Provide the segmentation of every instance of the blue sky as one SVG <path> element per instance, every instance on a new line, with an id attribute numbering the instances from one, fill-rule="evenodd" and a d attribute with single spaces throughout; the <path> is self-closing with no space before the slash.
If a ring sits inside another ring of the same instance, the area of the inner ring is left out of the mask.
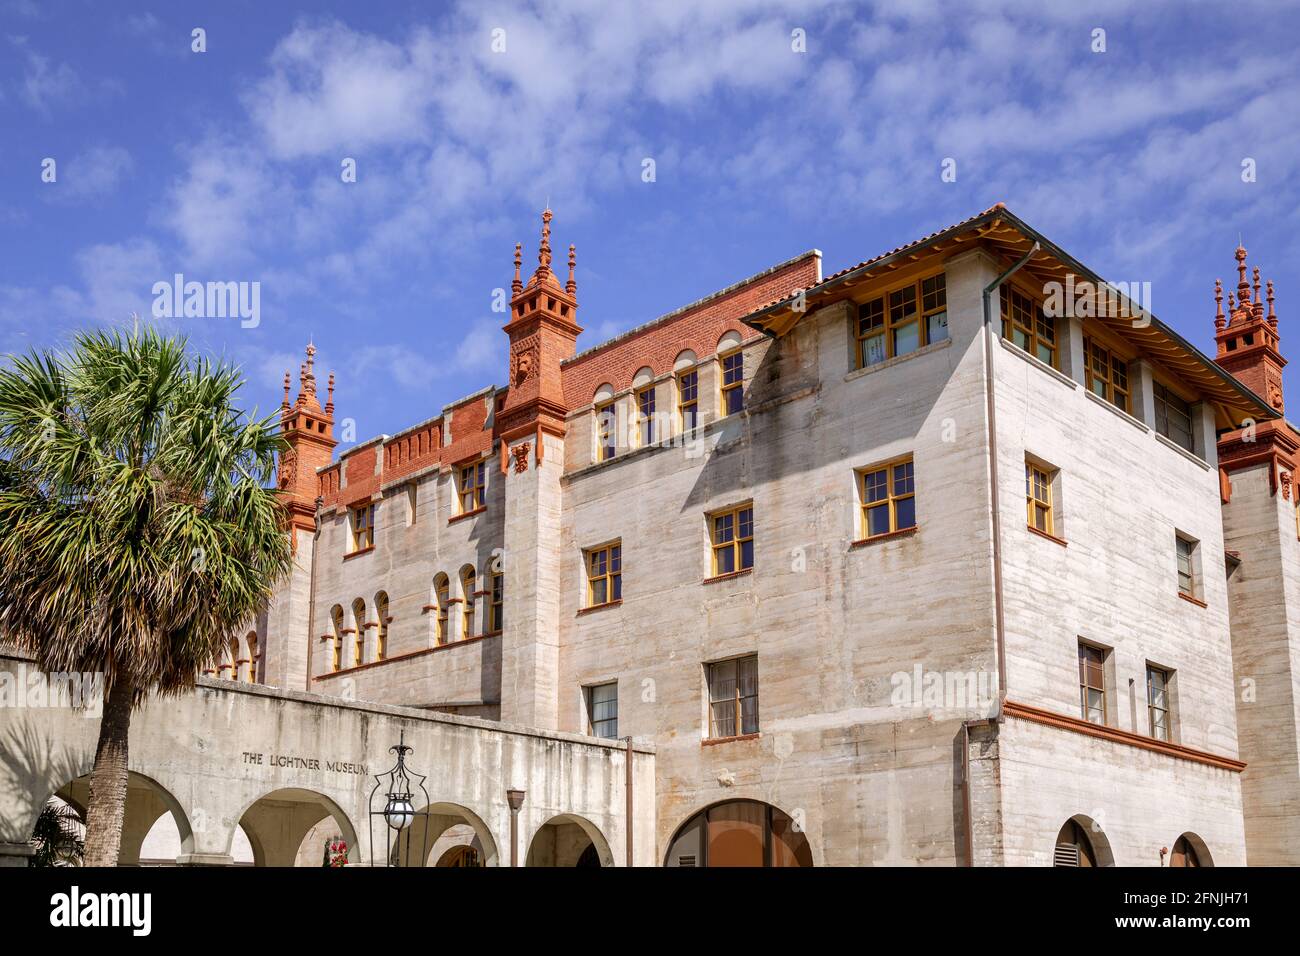
<path id="1" fill-rule="evenodd" d="M 550 199 L 557 254 L 577 243 L 582 349 L 811 247 L 823 249 L 827 274 L 1002 202 L 1108 279 L 1151 281 L 1154 312 L 1213 355 L 1213 279 L 1234 280 L 1232 255 L 1239 235 L 1277 291 L 1284 349 L 1300 360 L 1297 221 L 1300 217 L 1300 73 L 1294 53 L 1300 17 L 1295 3 L 1074 3 L 968 0 L 964 3 L 696 2 L 414 3 L 96 3 L 71 0 L 0 0 L 0 352 L 63 345 L 73 329 L 150 314 L 153 284 L 178 272 L 193 280 L 261 282 L 261 325 L 243 329 L 237 319 L 175 319 L 168 324 L 245 367 L 249 402 L 273 411 L 285 367 L 296 370 L 309 334 L 319 347 L 319 370 L 338 370 L 338 416 L 355 418 L 358 441 L 434 416 L 445 403 L 505 377 L 504 316 L 492 311 L 493 290 L 509 285 L 514 242 L 525 242 L 525 267 L 535 263 L 540 209 Z M 57 182 L 41 182 L 44 158 L 56 159 Z M 357 182 L 341 182 L 343 159 L 356 160 Z M 193 28 L 205 29 L 207 52 L 191 51 Z M 956 182 L 941 181 L 943 159 L 956 160 Z M 1244 159 L 1255 160 L 1256 182 L 1242 182 Z M 793 30 L 805 31 L 806 53 L 792 50 Z M 1105 52 L 1092 52 L 1095 29 L 1105 29 Z M 654 182 L 642 181 L 645 159 L 654 159 Z M 505 51 L 492 50 L 496 29 L 504 30 Z M 1287 390 L 1300 403 L 1295 370 Z"/>

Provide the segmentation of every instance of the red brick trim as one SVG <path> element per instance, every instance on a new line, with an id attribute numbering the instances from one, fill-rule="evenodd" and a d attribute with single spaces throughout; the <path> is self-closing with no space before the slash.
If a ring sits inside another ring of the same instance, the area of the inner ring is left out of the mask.
<path id="1" fill-rule="evenodd" d="M 575 616 L 581 616 L 610 608 L 621 606 L 623 602 L 620 598 L 619 600 L 611 601 L 596 605 L 585 607 L 578 610 Z"/>
<path id="2" fill-rule="evenodd" d="M 707 738 L 701 741 L 701 746 L 704 747 L 737 742 L 755 740 L 761 738 L 761 733 L 752 733 L 719 738 Z"/>
<path id="3" fill-rule="evenodd" d="M 448 525 L 453 524 L 459 521 L 473 517 L 487 511 L 487 506 L 483 505 L 470 511 L 464 512 L 451 516 L 448 520 Z"/>
<path id="4" fill-rule="evenodd" d="M 1027 530 L 1033 534 L 1055 543 L 1063 547 L 1068 547 L 1068 543 L 1063 539 L 1051 534 L 1042 531 L 1031 525 L 1026 525 Z"/>
<path id="5" fill-rule="evenodd" d="M 707 578 L 702 581 L 703 584 L 711 584 L 747 575 L 752 573 L 753 567 Z"/>
<path id="6" fill-rule="evenodd" d="M 363 625 L 363 628 L 367 630 L 379 627 L 378 626 L 378 622 L 368 622 Z"/>
<path id="7" fill-rule="evenodd" d="M 1206 765 L 1239 773 L 1246 769 L 1246 764 L 1236 759 L 1164 741 L 1112 727 L 1098 725 L 1082 719 L 1061 714 L 1041 708 L 1006 700 L 1003 704 L 1003 715 L 1075 732 L 1083 735 L 1127 745 Z"/>
<path id="8" fill-rule="evenodd" d="M 1179 591 L 1177 596 L 1181 599 L 1202 608 L 1207 608 L 1208 606 L 1205 602 L 1192 596 L 1188 595 L 1181 591 Z"/>
<path id="9" fill-rule="evenodd" d="M 365 548 L 343 554 L 343 560 L 346 561 L 359 556 L 370 553 L 374 550 L 374 546 L 372 545 Z"/>
<path id="10" fill-rule="evenodd" d="M 875 535 L 870 537 L 853 541 L 850 545 L 851 550 L 875 544 L 886 541 L 910 537 L 915 535 L 919 530 L 918 526 L 905 529 L 901 529 L 897 531 Z"/>
<path id="11" fill-rule="evenodd" d="M 439 610 L 438 605 L 428 604 L 422 605 L 422 613 L 427 613 Z"/>

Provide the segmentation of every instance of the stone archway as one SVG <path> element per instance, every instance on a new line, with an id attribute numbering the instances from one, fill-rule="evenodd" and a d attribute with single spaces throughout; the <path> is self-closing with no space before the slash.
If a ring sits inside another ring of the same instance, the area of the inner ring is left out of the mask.
<path id="1" fill-rule="evenodd" d="M 360 852 L 355 829 L 347 816 L 333 800 L 315 791 L 298 788 L 282 788 L 263 795 L 245 808 L 237 822 L 247 836 L 253 851 L 254 866 L 291 867 L 297 865 L 320 865 L 324 856 L 324 839 L 335 834 L 347 844 L 350 863 L 365 863 L 357 857 Z M 307 836 L 333 831 L 321 838 L 321 847 L 303 847 Z M 234 840 L 233 828 L 225 849 L 228 855 Z M 324 822 L 324 830 L 317 827 Z"/>
<path id="2" fill-rule="evenodd" d="M 598 828 L 588 820 L 575 814 L 562 814 L 551 818 L 536 830 L 529 843 L 524 865 L 531 867 L 615 866 L 615 861 L 607 840 Z"/>
<path id="3" fill-rule="evenodd" d="M 1169 863 L 1169 867 L 1214 867 L 1214 862 L 1208 847 L 1200 836 L 1191 832 L 1184 832 L 1175 842 L 1172 849 Z"/>
<path id="4" fill-rule="evenodd" d="M 179 803 L 167 789 L 151 778 L 134 771 L 128 771 L 127 794 L 118 860 L 118 866 L 139 866 L 140 853 L 146 837 L 160 819 L 167 814 L 171 815 L 175 827 L 180 855 L 193 853 L 194 839 L 189 819 Z M 64 785 L 52 794 L 75 809 L 84 823 L 89 795 L 90 775 L 86 774 Z"/>
<path id="5" fill-rule="evenodd" d="M 402 831 L 399 839 L 388 839 L 393 835 L 379 832 L 379 823 L 375 825 L 374 839 L 377 855 L 382 856 L 381 849 L 387 845 L 391 865 L 440 866 L 442 859 L 450 849 L 461 845 L 471 847 L 477 855 L 477 866 L 499 866 L 497 844 L 488 826 L 477 814 L 465 807 L 454 803 L 439 802 L 427 805 L 427 817 L 417 817 L 416 822 Z M 421 849 L 428 849 L 423 862 L 419 864 Z M 409 837 L 411 850 L 409 857 L 405 849 Z"/>
<path id="6" fill-rule="evenodd" d="M 1065 822 L 1057 835 L 1052 858 L 1054 866 L 1071 867 L 1111 867 L 1115 865 L 1113 853 L 1109 841 L 1101 827 L 1094 819 L 1082 814 L 1078 814 Z"/>
<path id="7" fill-rule="evenodd" d="M 665 867 L 718 867 L 741 866 L 768 867 L 813 867 L 812 849 L 805 835 L 791 816 L 774 806 L 757 800 L 742 799 L 717 803 L 700 810 L 687 819 L 675 832 L 665 858 Z"/>

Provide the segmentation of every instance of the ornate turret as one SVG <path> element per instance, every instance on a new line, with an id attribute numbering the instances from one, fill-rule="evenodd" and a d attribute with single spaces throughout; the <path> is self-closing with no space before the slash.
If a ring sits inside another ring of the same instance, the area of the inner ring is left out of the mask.
<path id="1" fill-rule="evenodd" d="M 322 408 L 317 395 L 314 368 L 315 345 L 309 343 L 306 349 L 306 361 L 300 365 L 299 391 L 294 403 L 289 402 L 290 374 L 285 372 L 283 401 L 281 407 L 281 433 L 290 446 L 282 455 L 278 465 L 277 484 L 284 493 L 294 532 L 314 530 L 318 484 L 316 470 L 331 463 L 333 449 L 337 443 L 333 436 L 333 403 L 334 375 L 329 375 L 327 403 Z"/>
<path id="2" fill-rule="evenodd" d="M 1280 354 L 1276 315 L 1274 309 L 1272 281 L 1268 283 L 1268 315 L 1264 309 L 1264 302 L 1260 294 L 1260 273 L 1258 267 L 1253 270 L 1253 288 L 1247 277 L 1247 250 L 1239 245 L 1235 254 L 1239 276 L 1235 296 L 1230 292 L 1228 296 L 1229 313 L 1225 321 L 1221 305 L 1222 293 L 1221 280 L 1216 280 L 1216 301 L 1215 334 L 1217 349 L 1216 362 L 1262 398 L 1280 414 L 1284 411 L 1282 372 L 1287 360 Z"/>
<path id="3" fill-rule="evenodd" d="M 497 434 L 503 438 L 503 448 L 515 439 L 536 433 L 538 450 L 542 432 L 563 437 L 567 410 L 561 383 L 560 363 L 576 354 L 576 338 L 582 330 L 576 321 L 577 304 L 575 276 L 576 254 L 574 245 L 569 247 L 569 279 L 563 287 L 552 269 L 551 232 L 552 211 L 548 208 L 543 212 L 537 267 L 527 283 L 523 283 L 520 275 L 521 245 L 516 244 L 510 321 L 503 327 L 510 339 L 509 368 L 509 389 L 497 423 Z"/>

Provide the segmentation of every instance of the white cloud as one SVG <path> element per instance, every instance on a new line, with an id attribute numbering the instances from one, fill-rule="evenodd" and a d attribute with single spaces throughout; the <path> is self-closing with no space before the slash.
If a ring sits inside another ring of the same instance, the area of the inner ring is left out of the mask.
<path id="1" fill-rule="evenodd" d="M 60 167 L 57 181 L 43 194 L 55 201 L 74 202 L 100 197 L 112 191 L 133 168 L 133 159 L 126 149 L 119 147 L 95 146 L 77 155 Z"/>

